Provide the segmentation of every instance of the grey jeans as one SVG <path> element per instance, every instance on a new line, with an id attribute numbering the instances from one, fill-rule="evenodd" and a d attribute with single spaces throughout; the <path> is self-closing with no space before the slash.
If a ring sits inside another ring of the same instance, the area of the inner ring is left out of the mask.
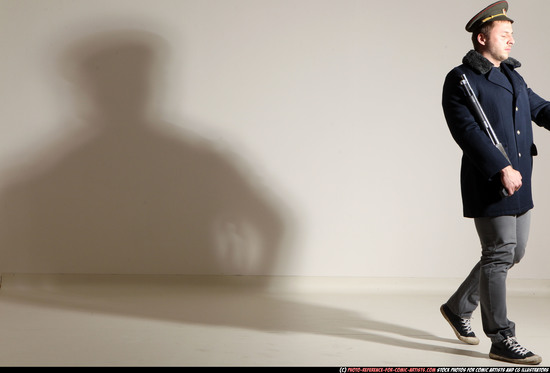
<path id="1" fill-rule="evenodd" d="M 506 280 L 508 271 L 512 266 L 520 261 L 524 255 L 529 233 L 531 214 L 530 211 L 520 215 L 473 219 L 481 242 L 482 253 L 480 261 L 476 264 L 468 276 L 446 303 L 453 313 L 463 318 L 469 318 L 480 303 L 483 328 L 485 333 L 493 343 L 501 341 L 509 336 L 515 336 L 515 323 L 507 319 L 506 292 Z"/>

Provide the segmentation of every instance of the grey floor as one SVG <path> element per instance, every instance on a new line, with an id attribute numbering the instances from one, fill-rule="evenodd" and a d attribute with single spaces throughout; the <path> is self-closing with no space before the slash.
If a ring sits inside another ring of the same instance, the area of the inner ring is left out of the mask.
<path id="1" fill-rule="evenodd" d="M 458 341 L 439 313 L 439 306 L 458 284 L 457 280 L 417 279 L 273 278 L 255 277 L 14 275 L 3 274 L 0 293 L 0 366 L 201 366 L 404 367 L 510 367 L 514 365 L 488 359 L 490 343 L 483 335 L 478 311 L 474 314 L 473 325 L 481 339 L 479 346 L 469 346 Z M 550 359 L 550 291 L 547 281 L 519 282 L 510 284 L 509 317 L 516 322 L 519 342 L 543 357 L 542 367 Z"/>

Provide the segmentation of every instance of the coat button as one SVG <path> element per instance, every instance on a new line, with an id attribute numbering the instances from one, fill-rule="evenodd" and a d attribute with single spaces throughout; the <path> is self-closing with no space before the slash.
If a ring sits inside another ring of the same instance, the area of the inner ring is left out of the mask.
<path id="1" fill-rule="evenodd" d="M 521 152 L 520 154 L 519 152 L 518 154 L 521 159 L 522 155 Z"/>
<path id="2" fill-rule="evenodd" d="M 517 107 L 514 109 L 517 111 L 519 111 L 519 108 Z"/>
<path id="3" fill-rule="evenodd" d="M 520 135 L 521 131 L 520 133 L 520 130 L 517 130 L 517 135 Z"/>

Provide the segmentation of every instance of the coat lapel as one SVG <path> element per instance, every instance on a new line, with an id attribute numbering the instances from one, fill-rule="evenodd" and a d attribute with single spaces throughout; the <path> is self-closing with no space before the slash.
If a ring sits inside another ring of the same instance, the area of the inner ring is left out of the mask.
<path id="1" fill-rule="evenodd" d="M 503 72 L 508 78 L 510 84 L 511 81 L 511 87 L 512 85 L 513 89 L 514 96 L 518 96 L 522 90 L 524 86 L 521 81 L 517 78 L 517 74 L 513 74 L 512 72 L 512 68 L 505 64 L 502 65 Z"/>
<path id="2" fill-rule="evenodd" d="M 513 94 L 514 92 L 513 86 L 507 76 L 496 68 L 492 68 L 487 77 L 488 80 L 493 83 L 507 90 L 511 93 Z"/>

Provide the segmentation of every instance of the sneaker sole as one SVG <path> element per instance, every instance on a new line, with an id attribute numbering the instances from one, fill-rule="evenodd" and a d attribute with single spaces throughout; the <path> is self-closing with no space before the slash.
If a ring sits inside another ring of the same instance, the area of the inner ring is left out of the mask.
<path id="1" fill-rule="evenodd" d="M 536 355 L 523 359 L 515 359 L 507 358 L 490 352 L 489 357 L 492 359 L 507 362 L 519 364 L 537 365 L 541 363 L 542 362 L 542 358 L 540 356 Z"/>
<path id="2" fill-rule="evenodd" d="M 455 334 L 458 339 L 463 342 L 472 345 L 478 345 L 480 341 L 477 337 L 465 337 L 461 335 L 460 334 L 455 328 L 447 316 L 443 309 L 443 306 L 440 306 L 440 311 L 443 316 L 447 322 L 448 322 Z"/>

